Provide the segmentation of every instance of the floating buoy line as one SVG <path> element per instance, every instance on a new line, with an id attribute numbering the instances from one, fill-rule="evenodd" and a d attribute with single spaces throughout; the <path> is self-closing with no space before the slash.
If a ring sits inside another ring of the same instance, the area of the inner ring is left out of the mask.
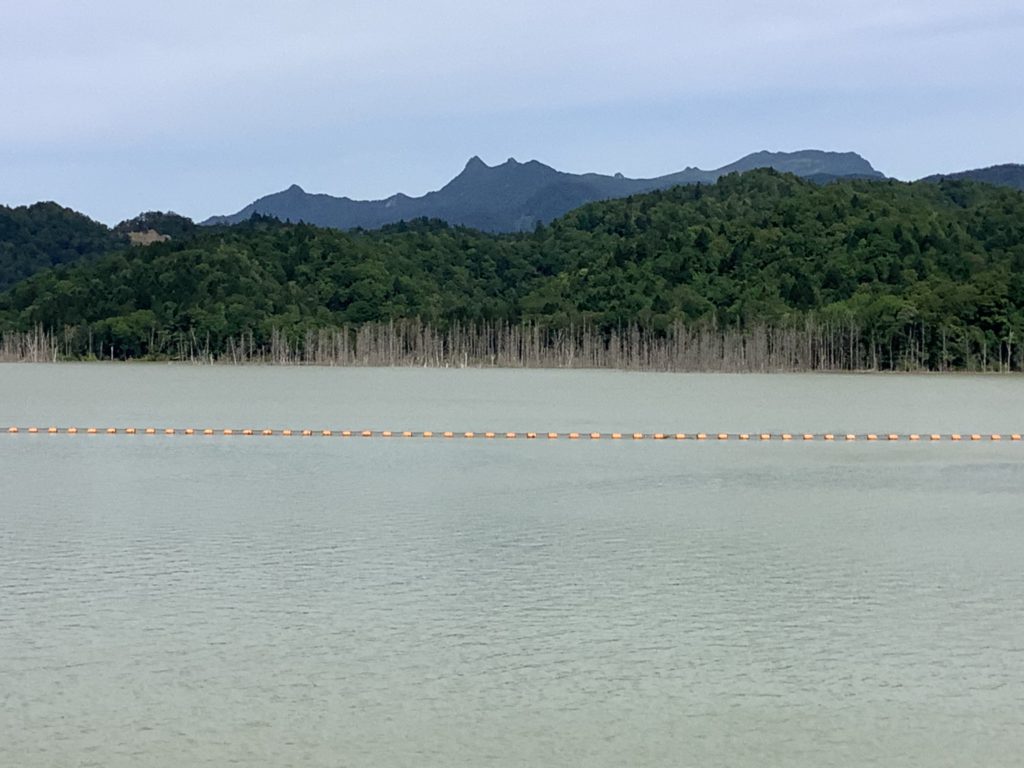
<path id="1" fill-rule="evenodd" d="M 554 440 L 672 441 L 807 442 L 1022 442 L 1022 434 L 982 433 L 934 433 L 930 434 L 902 433 L 782 433 L 775 432 L 745 433 L 576 432 L 528 432 L 418 431 L 311 429 L 274 429 L 115 427 L 31 427 L 8 426 L 2 432 L 9 435 L 91 435 L 236 437 L 291 437 L 411 439 Z"/>

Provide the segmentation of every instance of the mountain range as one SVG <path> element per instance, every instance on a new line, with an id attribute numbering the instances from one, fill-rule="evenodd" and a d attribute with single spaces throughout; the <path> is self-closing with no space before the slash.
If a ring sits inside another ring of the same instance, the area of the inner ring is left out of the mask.
<path id="1" fill-rule="evenodd" d="M 203 224 L 236 224 L 259 214 L 295 222 L 300 221 L 319 226 L 343 229 L 361 228 L 372 229 L 391 223 L 426 217 L 493 232 L 531 231 L 538 223 L 546 223 L 586 203 L 629 196 L 691 183 L 714 183 L 720 176 L 762 168 L 771 168 L 823 183 L 842 178 L 884 179 L 883 175 L 859 154 L 806 150 L 791 153 L 757 152 L 713 171 L 690 167 L 661 177 L 646 179 L 628 178 L 622 175 L 576 174 L 562 172 L 534 160 L 521 163 L 512 158 L 497 166 L 488 166 L 478 157 L 471 158 L 462 171 L 442 188 L 414 198 L 400 193 L 382 200 L 366 201 L 320 194 L 309 194 L 297 185 L 259 199 L 233 215 L 209 217 Z"/>
<path id="2" fill-rule="evenodd" d="M 946 174 L 938 174 L 926 177 L 922 181 L 937 182 L 945 179 L 962 180 L 968 180 L 986 183 L 998 186 L 1008 187 L 1024 191 L 1024 165 L 1018 164 L 1003 164 L 985 168 Z"/>

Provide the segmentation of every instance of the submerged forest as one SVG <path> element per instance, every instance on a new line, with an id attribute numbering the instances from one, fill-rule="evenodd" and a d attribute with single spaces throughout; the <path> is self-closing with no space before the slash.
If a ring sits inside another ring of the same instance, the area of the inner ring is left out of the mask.
<path id="1" fill-rule="evenodd" d="M 1022 370 L 1024 355 L 1024 193 L 966 181 L 915 182 L 853 180 L 821 185 L 769 170 L 726 176 L 713 185 L 694 185 L 586 205 L 528 234 L 492 235 L 428 219 L 348 233 L 258 217 L 233 227 L 202 228 L 171 216 L 149 215 L 144 226 L 169 229 L 170 241 L 127 246 L 124 230 L 97 231 L 95 222 L 76 240 L 22 227 L 0 247 L 0 359 L 139 359 L 336 364 L 589 366 L 676 370 Z M 47 209 L 64 227 L 70 220 Z"/>

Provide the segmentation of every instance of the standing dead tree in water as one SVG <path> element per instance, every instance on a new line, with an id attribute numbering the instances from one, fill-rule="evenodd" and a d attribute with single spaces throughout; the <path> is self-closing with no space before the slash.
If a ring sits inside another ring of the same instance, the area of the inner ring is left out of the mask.
<path id="1" fill-rule="evenodd" d="M 0 335 L 0 362 L 55 362 L 64 357 L 69 357 L 59 344 L 59 338 L 56 334 L 48 333 L 38 326 L 32 330 L 24 333 L 14 332 L 5 332 Z"/>
<path id="2" fill-rule="evenodd" d="M 264 339 L 251 330 L 225 339 L 218 347 L 187 332 L 167 339 L 154 333 L 152 349 L 140 358 L 200 363 L 347 366 L 598 368 L 648 371 L 764 372 L 898 370 L 909 371 L 950 370 L 949 359 L 931 360 L 922 341 L 927 329 L 918 329 L 898 351 L 865 336 L 855 324 L 804 319 L 800 324 L 758 324 L 745 328 L 722 328 L 710 323 L 694 327 L 677 322 L 661 333 L 635 325 L 603 331 L 587 325 L 553 329 L 534 323 L 453 323 L 443 331 L 417 320 L 400 320 L 349 327 L 321 328 L 289 333 L 276 328 Z M 55 334 L 38 327 L 27 333 L 7 332 L 0 335 L 0 361 L 47 362 L 76 359 L 131 359 L 136 356 L 121 353 L 112 343 L 96 342 L 86 330 L 70 328 Z M 997 361 L 973 351 L 969 338 L 964 343 L 967 370 L 1021 371 L 1020 353 L 1008 343 Z"/>

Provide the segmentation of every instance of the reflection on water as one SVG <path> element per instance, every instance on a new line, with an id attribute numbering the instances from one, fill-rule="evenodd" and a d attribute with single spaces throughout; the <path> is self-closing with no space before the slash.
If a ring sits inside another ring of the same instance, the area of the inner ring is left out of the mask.
<path id="1" fill-rule="evenodd" d="M 99 438 L 0 435 L 0 765 L 195 766 L 766 765 L 1017 765 L 1024 736 L 1024 514 L 1024 456 L 1019 445 L 474 442 Z M 215 424 L 295 424 L 320 412 L 380 429 L 388 412 L 433 429 L 456 417 L 514 428 L 659 428 L 655 416 L 757 430 L 746 420 L 757 414 L 783 429 L 878 429 L 863 409 L 903 421 L 892 429 L 1021 430 L 1004 418 L 1019 401 L 1019 379 L 911 377 L 665 377 L 570 372 L 379 371 L 295 371 L 299 385 L 266 370 L 0 366 L 0 421 L 106 422 L 117 409 L 176 426 L 192 411 Z M 906 393 L 909 380 L 936 415 L 929 427 Z"/>

